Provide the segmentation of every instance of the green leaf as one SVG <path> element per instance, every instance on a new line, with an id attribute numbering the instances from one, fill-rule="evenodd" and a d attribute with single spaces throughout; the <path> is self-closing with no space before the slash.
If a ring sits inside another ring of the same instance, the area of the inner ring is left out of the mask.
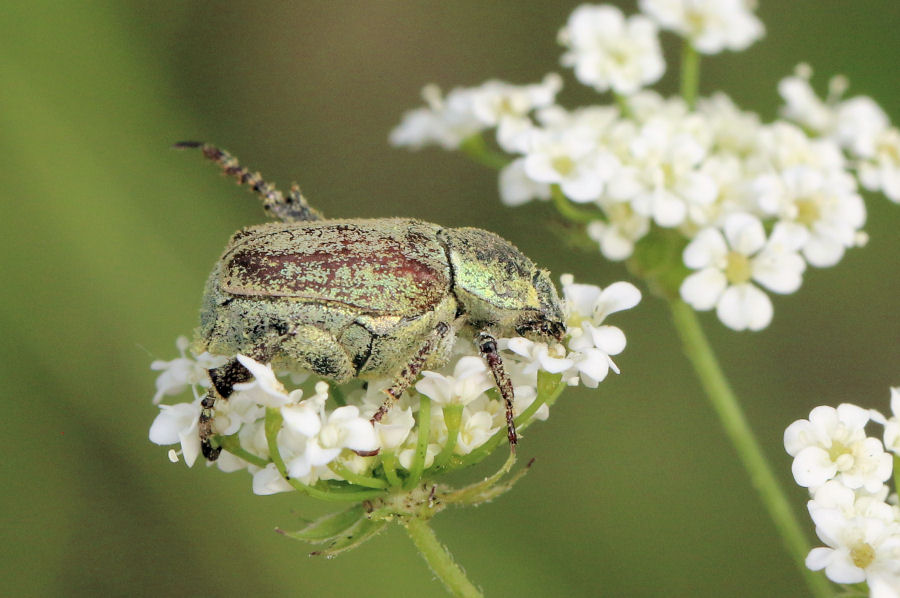
<path id="1" fill-rule="evenodd" d="M 326 548 L 310 553 L 311 556 L 318 555 L 324 556 L 327 558 L 332 558 L 337 555 L 357 547 L 383 530 L 387 524 L 386 520 L 373 521 L 365 517 L 363 517 L 338 536 L 335 536 Z"/>
<path id="2" fill-rule="evenodd" d="M 329 542 L 348 530 L 362 519 L 366 519 L 363 505 L 359 504 L 344 511 L 326 515 L 314 521 L 304 528 L 295 532 L 278 531 L 288 537 L 313 543 Z"/>

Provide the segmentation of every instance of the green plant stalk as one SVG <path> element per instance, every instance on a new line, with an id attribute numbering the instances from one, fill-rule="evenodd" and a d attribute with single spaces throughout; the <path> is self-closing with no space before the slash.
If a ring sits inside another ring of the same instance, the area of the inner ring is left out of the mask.
<path id="1" fill-rule="evenodd" d="M 555 184 L 551 186 L 551 194 L 554 205 L 561 215 L 571 221 L 582 224 L 586 224 L 597 220 L 606 221 L 605 215 L 598 210 L 587 210 L 574 206 L 564 194 L 559 186 Z"/>
<path id="2" fill-rule="evenodd" d="M 511 158 L 504 154 L 495 151 L 490 148 L 484 138 L 479 132 L 462 141 L 459 148 L 467 157 L 480 164 L 496 170 L 501 170 L 512 161 Z"/>
<path id="3" fill-rule="evenodd" d="M 791 556 L 803 576 L 810 591 L 818 598 L 829 598 L 834 595 L 830 584 L 824 576 L 807 568 L 805 564 L 805 558 L 810 545 L 791 505 L 766 459 L 744 415 L 737 399 L 722 371 L 693 309 L 679 299 L 669 298 L 669 304 L 674 324 L 684 346 L 684 350 L 725 430 L 750 476 L 751 480 Z"/>
<path id="4" fill-rule="evenodd" d="M 692 45 L 689 40 L 685 39 L 681 57 L 680 86 L 681 95 L 690 110 L 695 108 L 699 87 L 699 55 L 696 49 Z"/>
<path id="5" fill-rule="evenodd" d="M 894 491 L 900 491 L 900 456 L 894 455 L 893 460 L 893 471 Z"/>
<path id="6" fill-rule="evenodd" d="M 396 455 L 391 451 L 385 451 L 382 455 L 382 463 L 386 478 L 390 486 L 399 488 L 402 487 L 402 482 L 398 476 L 396 470 Z"/>
<path id="7" fill-rule="evenodd" d="M 468 598 L 473 597 L 483 597 L 483 593 L 468 579 L 462 569 L 454 560 L 451 554 L 438 540 L 426 519 L 412 517 L 406 520 L 403 524 L 409 536 L 433 572 L 441 581 L 449 592 L 455 596 Z"/>
<path id="8" fill-rule="evenodd" d="M 447 428 L 447 440 L 441 452 L 434 460 L 432 467 L 436 469 L 446 465 L 453 454 L 458 441 L 459 429 L 461 424 L 463 409 L 463 405 L 459 404 L 444 405 L 443 411 L 445 424 Z"/>
<path id="9" fill-rule="evenodd" d="M 413 460 L 409 472 L 409 476 L 406 481 L 404 487 L 407 489 L 411 489 L 418 483 L 421 478 L 425 468 L 425 461 L 427 457 L 427 449 L 430 432 L 431 414 L 431 401 L 425 395 L 420 395 L 420 405 L 417 419 L 418 427 L 418 431 L 417 444 Z"/>

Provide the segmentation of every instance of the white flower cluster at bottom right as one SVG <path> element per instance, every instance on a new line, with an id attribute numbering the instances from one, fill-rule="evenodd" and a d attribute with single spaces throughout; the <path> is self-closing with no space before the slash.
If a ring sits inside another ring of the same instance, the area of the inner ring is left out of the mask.
<path id="1" fill-rule="evenodd" d="M 826 546 L 813 548 L 805 561 L 811 570 L 823 570 L 830 580 L 843 584 L 867 583 L 871 598 L 900 598 L 900 508 L 897 494 L 889 486 L 895 460 L 900 458 L 900 388 L 891 388 L 891 417 L 850 404 L 842 404 L 836 408 L 820 406 L 813 409 L 808 419 L 796 421 L 787 428 L 784 435 L 785 450 L 793 457 L 792 472 L 798 484 L 809 489 L 811 497 L 808 508 L 819 538 Z M 865 428 L 871 421 L 884 426 L 882 439 L 867 435 Z"/>

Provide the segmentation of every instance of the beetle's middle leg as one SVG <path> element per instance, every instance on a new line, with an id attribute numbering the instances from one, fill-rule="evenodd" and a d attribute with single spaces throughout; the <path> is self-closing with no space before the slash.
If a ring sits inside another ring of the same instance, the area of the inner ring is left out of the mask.
<path id="1" fill-rule="evenodd" d="M 425 366 L 429 359 L 451 333 L 451 326 L 444 322 L 439 322 L 413 357 L 403 368 L 394 379 L 391 385 L 384 392 L 389 396 L 371 418 L 372 423 L 380 421 L 383 417 L 399 399 L 402 394 L 413 382 Z"/>
<path id="2" fill-rule="evenodd" d="M 174 144 L 177 149 L 200 148 L 206 158 L 218 164 L 222 169 L 224 173 L 235 178 L 239 184 L 246 185 L 256 193 L 262 201 L 265 211 L 270 215 L 286 222 L 322 220 L 322 215 L 310 206 L 297 185 L 293 185 L 287 198 L 272 184 L 264 180 L 259 172 L 252 172 L 240 165 L 237 159 L 226 151 L 213 145 L 196 141 L 185 141 Z"/>

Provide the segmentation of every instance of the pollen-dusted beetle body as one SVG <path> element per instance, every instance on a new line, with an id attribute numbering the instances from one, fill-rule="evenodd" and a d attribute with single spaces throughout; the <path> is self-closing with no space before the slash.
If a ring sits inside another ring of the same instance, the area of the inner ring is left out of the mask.
<path id="1" fill-rule="evenodd" d="M 202 147 L 205 156 L 260 194 L 267 212 L 283 220 L 244 228 L 233 236 L 207 281 L 196 348 L 225 356 L 243 354 L 288 370 L 307 370 L 340 383 L 353 378 L 393 377 L 386 401 L 372 419 L 378 421 L 423 369 L 437 368 L 447 362 L 458 332 L 474 336 L 506 402 L 509 441 L 514 448 L 516 440 L 512 409 L 513 391 L 496 346 L 494 335 L 531 337 L 540 340 L 560 340 L 565 332 L 561 305 L 548 273 L 539 269 L 509 242 L 490 232 L 474 228 L 451 229 L 412 219 L 325 219 L 308 205 L 295 185 L 287 198 L 220 148 L 194 142 L 184 142 L 175 147 Z M 213 384 L 203 403 L 200 425 L 203 454 L 212 461 L 221 450 L 213 444 L 212 419 L 215 400 L 231 396 L 234 384 L 248 380 L 251 374 L 235 359 L 209 372 Z"/>

